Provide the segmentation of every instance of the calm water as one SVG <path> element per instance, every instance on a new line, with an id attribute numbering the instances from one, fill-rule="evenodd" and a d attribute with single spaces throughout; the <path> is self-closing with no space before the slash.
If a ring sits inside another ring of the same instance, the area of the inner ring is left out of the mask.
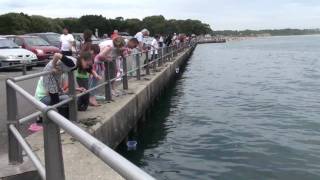
<path id="1" fill-rule="evenodd" d="M 235 179 L 239 180 L 262 179 L 276 179 L 295 180 L 320 179 L 320 36 L 302 36 L 298 37 L 282 37 L 264 38 L 224 44 L 207 44 L 198 46 L 188 64 L 185 71 L 173 87 L 152 110 L 152 114 L 147 123 L 141 127 L 137 136 L 138 147 L 136 151 L 126 152 L 123 147 L 119 150 L 128 158 L 158 179 Z"/>

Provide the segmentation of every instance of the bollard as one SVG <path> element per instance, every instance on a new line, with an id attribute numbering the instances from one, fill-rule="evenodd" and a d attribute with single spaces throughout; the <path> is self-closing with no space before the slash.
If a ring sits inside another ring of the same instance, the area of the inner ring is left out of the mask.
<path id="1" fill-rule="evenodd" d="M 74 76 L 74 72 L 68 72 L 68 77 L 69 89 L 68 93 L 71 98 L 72 96 L 72 100 L 69 103 L 69 118 L 71 121 L 78 122 L 77 113 L 78 107 L 77 103 L 76 88 L 76 83 L 75 85 L 76 80 Z"/>
<path id="2" fill-rule="evenodd" d="M 141 71 L 140 67 L 141 69 L 140 64 L 140 53 L 137 53 L 136 56 L 136 70 L 137 68 L 136 72 L 136 76 L 137 80 L 140 80 L 141 78 Z"/>
<path id="3" fill-rule="evenodd" d="M 107 101 L 111 101 L 112 99 L 112 94 L 111 89 L 112 91 L 112 87 L 110 79 L 110 62 L 108 61 L 104 63 L 105 67 L 105 74 L 104 72 L 105 77 L 105 81 L 108 82 L 105 86 L 105 100 Z"/>
<path id="4" fill-rule="evenodd" d="M 124 73 L 122 78 L 123 84 L 123 89 L 126 90 L 128 89 L 128 82 L 127 67 L 127 61 L 126 57 L 123 57 L 123 73 Z"/>
<path id="5" fill-rule="evenodd" d="M 19 143 L 9 128 L 9 124 L 14 124 L 17 130 L 20 130 L 19 121 L 18 123 L 17 116 L 17 111 L 18 113 L 17 106 L 17 98 L 16 91 L 11 87 L 7 84 L 6 85 L 6 89 L 7 107 L 7 118 L 8 124 L 7 128 L 8 132 L 8 155 L 9 163 L 13 165 L 22 163 L 23 161 L 22 153 L 22 149 Z"/>
<path id="6" fill-rule="evenodd" d="M 53 110 L 49 107 L 48 109 L 44 110 L 43 115 L 43 127 L 44 147 L 45 165 L 46 175 L 46 179 L 49 180 L 63 180 L 65 179 L 64 168 L 62 151 L 61 142 L 60 130 L 59 126 L 54 123 L 49 119 L 48 120 L 47 113 L 48 111 Z"/>
<path id="7" fill-rule="evenodd" d="M 146 64 L 145 69 L 146 67 L 146 75 L 150 75 L 150 69 L 149 62 L 149 58 L 148 54 L 149 56 L 149 51 L 147 51 L 146 54 L 146 61 L 145 59 Z"/>

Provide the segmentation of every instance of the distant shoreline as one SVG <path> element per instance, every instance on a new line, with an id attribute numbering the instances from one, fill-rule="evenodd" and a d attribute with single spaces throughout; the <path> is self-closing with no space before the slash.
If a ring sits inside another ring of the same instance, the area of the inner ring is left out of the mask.
<path id="1" fill-rule="evenodd" d="M 278 36 L 287 36 L 306 35 L 316 35 L 320 34 L 320 29 L 267 29 L 265 30 L 246 30 L 242 31 L 232 30 L 214 31 L 214 35 L 225 36 L 225 37 L 229 36 L 236 37 L 259 37 Z"/>
<path id="2" fill-rule="evenodd" d="M 225 36 L 224 38 L 228 41 L 239 41 L 252 39 L 263 38 L 279 37 L 283 37 L 298 36 L 320 36 L 320 32 L 319 34 L 312 34 L 296 35 L 282 35 L 266 36 Z"/>

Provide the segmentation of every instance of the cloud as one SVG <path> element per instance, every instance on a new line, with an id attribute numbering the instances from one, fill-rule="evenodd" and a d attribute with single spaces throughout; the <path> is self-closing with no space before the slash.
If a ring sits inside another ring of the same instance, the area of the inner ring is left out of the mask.
<path id="1" fill-rule="evenodd" d="M 120 16 L 127 18 L 142 18 L 146 16 L 163 14 L 166 18 L 185 19 L 198 19 L 209 24 L 216 29 L 254 29 L 277 28 L 316 28 L 320 27 L 320 0 L 270 0 L 266 1 L 256 0 L 160 0 L 120 0 L 122 1 L 100 0 L 83 1 L 73 0 L 56 0 L 51 2 L 34 0 L 0 0 L 0 12 L 22 12 L 30 14 L 35 14 L 53 17 L 79 17 L 86 14 L 101 14 L 104 16 L 112 18 Z"/>

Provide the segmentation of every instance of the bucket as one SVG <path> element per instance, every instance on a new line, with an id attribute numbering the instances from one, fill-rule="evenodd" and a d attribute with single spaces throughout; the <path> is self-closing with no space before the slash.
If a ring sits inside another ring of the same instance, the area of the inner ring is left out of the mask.
<path id="1" fill-rule="evenodd" d="M 126 146 L 127 144 L 127 149 L 130 150 L 136 150 L 137 145 L 137 141 L 127 141 Z"/>

